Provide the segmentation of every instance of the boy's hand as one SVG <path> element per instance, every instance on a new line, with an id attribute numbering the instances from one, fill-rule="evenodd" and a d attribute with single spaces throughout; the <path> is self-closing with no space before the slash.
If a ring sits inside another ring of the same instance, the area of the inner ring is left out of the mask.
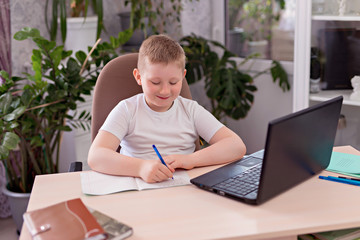
<path id="1" fill-rule="evenodd" d="M 173 172 L 176 170 L 170 166 L 167 167 L 158 160 L 144 160 L 141 166 L 139 176 L 145 181 L 149 183 L 160 182 L 168 179 L 173 177 Z"/>
<path id="2" fill-rule="evenodd" d="M 194 168 L 193 162 L 191 159 L 190 155 L 169 155 L 164 157 L 164 160 L 168 166 L 173 168 L 174 169 L 179 168 L 186 169 L 190 169 Z"/>

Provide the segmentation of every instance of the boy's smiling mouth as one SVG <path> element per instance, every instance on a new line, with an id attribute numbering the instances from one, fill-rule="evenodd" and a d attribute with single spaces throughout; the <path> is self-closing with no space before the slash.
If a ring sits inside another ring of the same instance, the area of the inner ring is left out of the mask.
<path id="1" fill-rule="evenodd" d="M 156 96 L 159 98 L 163 100 L 165 100 L 169 98 L 170 97 L 166 97 Z"/>

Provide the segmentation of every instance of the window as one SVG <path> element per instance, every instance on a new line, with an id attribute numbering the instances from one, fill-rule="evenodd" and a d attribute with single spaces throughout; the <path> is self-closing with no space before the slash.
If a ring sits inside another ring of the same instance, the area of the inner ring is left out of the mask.
<path id="1" fill-rule="evenodd" d="M 226 46 L 233 52 L 242 57 L 248 56 L 252 54 L 259 58 L 279 60 L 293 61 L 295 9 L 296 0 L 225 0 L 226 12 L 225 16 L 226 20 Z"/>

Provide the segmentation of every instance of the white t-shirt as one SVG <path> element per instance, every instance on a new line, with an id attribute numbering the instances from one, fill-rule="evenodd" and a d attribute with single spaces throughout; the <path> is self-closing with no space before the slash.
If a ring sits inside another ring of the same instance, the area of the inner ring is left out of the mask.
<path id="1" fill-rule="evenodd" d="M 154 143 L 163 156 L 174 154 L 189 154 L 194 152 L 195 148 L 195 142 L 200 135 L 208 143 L 213 136 L 223 125 L 214 116 L 195 101 L 184 98 L 180 96 L 175 100 L 171 108 L 165 112 L 157 112 L 152 110 L 146 103 L 143 92 L 132 97 L 119 102 L 110 113 L 104 123 L 101 129 L 109 132 L 116 136 L 121 142 L 121 154 L 142 159 L 158 159 L 152 147 Z"/>

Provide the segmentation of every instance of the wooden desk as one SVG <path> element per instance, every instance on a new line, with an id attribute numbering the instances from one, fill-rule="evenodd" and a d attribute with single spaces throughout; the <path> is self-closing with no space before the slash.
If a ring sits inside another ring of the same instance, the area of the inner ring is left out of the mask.
<path id="1" fill-rule="evenodd" d="M 133 227 L 134 233 L 130 239 L 187 239 L 296 239 L 296 235 L 307 233 L 355 227 L 360 227 L 360 188 L 356 186 L 320 180 L 315 176 L 309 180 L 259 206 L 252 206 L 199 189 L 192 185 L 163 189 L 125 192 L 102 196 L 85 196 L 81 191 L 79 172 L 37 176 L 35 182 L 27 210 L 32 210 L 50 205 L 66 200 L 80 197 L 86 205 L 105 213 Z M 188 172 L 192 178 L 217 167 L 206 167 L 192 170 Z M 351 153 L 360 155 L 360 152 L 349 146 L 335 147 L 335 151 Z M 20 236 L 20 240 L 31 239 L 29 233 L 24 225 Z M 336 175 L 326 171 L 325 175 Z"/>

